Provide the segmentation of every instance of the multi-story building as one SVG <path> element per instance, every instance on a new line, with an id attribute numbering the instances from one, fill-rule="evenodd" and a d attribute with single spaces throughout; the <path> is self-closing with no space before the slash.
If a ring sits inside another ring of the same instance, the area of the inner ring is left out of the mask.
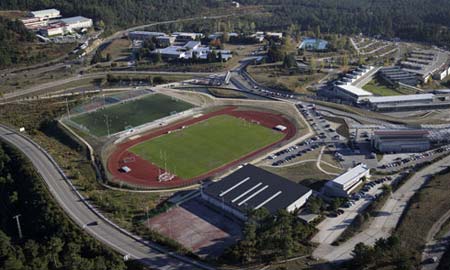
<path id="1" fill-rule="evenodd" d="M 359 164 L 359 165 L 351 169 L 334 179 L 327 182 L 324 187 L 324 193 L 329 196 L 334 197 L 348 197 L 362 182 L 364 178 L 370 178 L 370 169 L 364 164 Z"/>

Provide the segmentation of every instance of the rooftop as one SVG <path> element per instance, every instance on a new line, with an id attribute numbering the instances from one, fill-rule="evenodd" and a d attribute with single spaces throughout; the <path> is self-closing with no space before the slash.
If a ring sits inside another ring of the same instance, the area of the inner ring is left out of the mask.
<path id="1" fill-rule="evenodd" d="M 333 180 L 332 181 L 336 183 L 340 184 L 344 186 L 347 182 L 351 181 L 360 175 L 366 172 L 367 172 L 368 168 L 367 165 L 363 164 L 360 164 L 355 167 L 351 169 L 339 176 Z"/>
<path id="2" fill-rule="evenodd" d="M 91 19 L 81 16 L 76 16 L 74 17 L 64 18 L 59 21 L 66 23 L 67 24 L 69 24 L 78 23 L 79 22 L 91 20 Z"/>
<path id="3" fill-rule="evenodd" d="M 411 102 L 421 100 L 432 100 L 434 96 L 434 94 L 429 93 L 427 94 L 417 94 L 409 95 L 389 96 L 376 96 L 368 97 L 366 98 L 368 102 L 373 103 L 378 103 L 399 102 Z"/>
<path id="4" fill-rule="evenodd" d="M 161 32 L 157 32 L 141 31 L 133 31 L 128 34 L 142 35 L 157 36 L 166 36 L 166 34 Z"/>
<path id="5" fill-rule="evenodd" d="M 373 94 L 361 88 L 350 85 L 339 85 L 338 87 L 341 89 L 351 93 L 359 97 L 361 97 L 372 96 Z"/>
<path id="6" fill-rule="evenodd" d="M 47 9 L 43 10 L 31 11 L 31 15 L 32 14 L 37 17 L 42 16 L 44 16 L 48 14 L 55 13 L 59 14 L 60 12 L 59 10 L 55 9 Z"/>
<path id="7" fill-rule="evenodd" d="M 228 176 L 204 189 L 203 192 L 223 202 L 232 207 L 244 212 L 248 209 L 258 209 L 264 206 L 272 214 L 281 209 L 285 209 L 297 200 L 311 191 L 310 189 L 279 176 L 259 168 L 252 165 L 247 165 Z"/>
<path id="8" fill-rule="evenodd" d="M 375 130 L 374 133 L 374 135 L 385 136 L 425 136 L 429 134 L 429 131 L 425 130 Z"/>

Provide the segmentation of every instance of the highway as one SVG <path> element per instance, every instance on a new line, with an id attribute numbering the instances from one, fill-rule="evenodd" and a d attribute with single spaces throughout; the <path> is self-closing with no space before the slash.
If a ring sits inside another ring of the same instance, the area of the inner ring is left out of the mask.
<path id="1" fill-rule="evenodd" d="M 129 259 L 137 260 L 152 268 L 166 270 L 203 269 L 215 269 L 211 267 L 190 259 L 165 250 L 161 247 L 130 234 L 106 219 L 80 195 L 67 179 L 62 171 L 49 155 L 38 145 L 26 137 L 4 126 L 0 125 L 0 138 L 16 147 L 25 154 L 32 163 L 47 185 L 49 190 L 57 202 L 74 222 L 95 238 L 123 255 L 128 255 Z M 86 225 L 95 221 L 99 224 L 91 226 Z"/>

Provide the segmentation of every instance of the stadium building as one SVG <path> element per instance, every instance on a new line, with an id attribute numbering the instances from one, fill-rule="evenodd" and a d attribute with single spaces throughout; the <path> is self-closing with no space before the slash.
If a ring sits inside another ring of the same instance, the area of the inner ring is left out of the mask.
<path id="1" fill-rule="evenodd" d="M 425 130 L 375 130 L 374 135 L 372 141 L 372 146 L 378 151 L 382 153 L 394 153 L 417 152 L 421 152 L 429 150 L 431 146 L 429 137 L 429 131 Z"/>
<path id="2" fill-rule="evenodd" d="M 327 182 L 324 187 L 324 193 L 332 197 L 347 197 L 357 188 L 364 178 L 370 178 L 370 169 L 364 164 L 359 164 L 359 165 L 349 170 L 343 174 L 334 179 Z"/>
<path id="3" fill-rule="evenodd" d="M 208 186 L 201 191 L 201 196 L 204 200 L 217 207 L 233 215 L 242 220 L 246 220 L 248 210 L 256 210 L 263 207 L 267 209 L 271 214 L 275 214 L 278 210 L 283 209 L 291 212 L 302 207 L 312 194 L 312 190 L 252 165 L 246 165 L 237 171 L 219 181 Z"/>

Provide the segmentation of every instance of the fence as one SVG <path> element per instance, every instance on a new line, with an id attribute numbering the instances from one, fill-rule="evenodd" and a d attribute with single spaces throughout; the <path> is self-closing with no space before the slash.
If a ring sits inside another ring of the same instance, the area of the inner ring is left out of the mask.
<path id="1" fill-rule="evenodd" d="M 47 151 L 28 137 L 22 134 L 18 133 L 14 130 L 6 126 L 2 125 L 2 127 L 23 138 L 42 152 L 62 177 L 67 184 L 68 184 L 70 188 L 87 208 L 107 224 L 126 236 L 132 239 L 137 242 L 145 245 L 171 257 L 176 259 L 203 269 L 215 269 L 213 268 L 184 257 L 173 252 L 171 252 L 156 244 L 149 241 L 145 240 L 138 236 L 133 234 L 119 226 L 106 217 L 93 206 L 77 189 L 72 182 L 66 175 L 53 158 Z M 114 248 L 116 246 L 110 246 Z"/>

